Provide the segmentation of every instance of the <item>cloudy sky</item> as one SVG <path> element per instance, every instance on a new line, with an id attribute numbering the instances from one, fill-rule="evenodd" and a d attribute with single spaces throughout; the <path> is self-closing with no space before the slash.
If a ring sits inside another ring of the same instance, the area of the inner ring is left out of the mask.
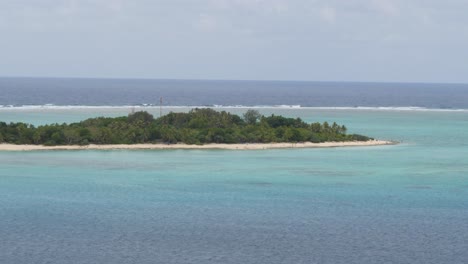
<path id="1" fill-rule="evenodd" d="M 200 79 L 250 79 L 342 81 L 441 82 L 468 82 L 468 0 L 237 0 L 0 0 L 0 76 L 89 77 Z"/>

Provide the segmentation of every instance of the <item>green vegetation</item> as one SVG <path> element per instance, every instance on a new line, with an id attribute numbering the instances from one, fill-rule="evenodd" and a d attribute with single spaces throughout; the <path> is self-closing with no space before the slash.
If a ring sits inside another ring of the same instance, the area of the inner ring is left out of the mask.
<path id="1" fill-rule="evenodd" d="M 50 145 L 120 144 L 155 143 L 164 143 L 171 144 L 178 143 L 195 144 L 218 143 L 259 143 L 282 142 L 304 142 L 349 141 L 366 141 L 372 139 L 361 135 L 346 135 L 346 126 L 340 126 L 335 123 L 331 125 L 326 122 L 309 124 L 304 122 L 299 118 L 289 118 L 273 115 L 267 117 L 263 116 L 256 110 L 249 110 L 241 117 L 224 111 L 220 112 L 210 109 L 194 109 L 187 113 L 170 113 L 157 119 L 147 112 L 137 112 L 125 117 L 110 118 L 102 117 L 88 119 L 78 123 L 45 125 L 36 127 L 32 125 L 23 123 L 10 123 L 0 122 L 0 143 Z"/>

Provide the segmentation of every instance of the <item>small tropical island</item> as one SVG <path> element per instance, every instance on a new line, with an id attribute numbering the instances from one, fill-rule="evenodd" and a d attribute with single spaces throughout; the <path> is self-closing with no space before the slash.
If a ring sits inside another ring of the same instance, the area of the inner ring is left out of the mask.
<path id="1" fill-rule="evenodd" d="M 68 124 L 53 124 L 36 126 L 24 123 L 10 123 L 0 122 L 0 150 L 83 149 L 166 149 L 170 148 L 185 149 L 257 149 L 307 147 L 328 147 L 384 145 L 393 144 L 392 142 L 376 140 L 366 136 L 355 134 L 347 134 L 347 128 L 343 125 L 325 123 L 307 123 L 299 118 L 289 118 L 277 115 L 263 116 L 256 110 L 249 110 L 241 116 L 222 111 L 218 111 L 208 108 L 197 108 L 185 113 L 176 113 L 172 112 L 159 118 L 154 118 L 150 113 L 143 111 L 131 113 L 127 116 L 117 117 L 103 117 L 91 118 L 80 122 Z"/>

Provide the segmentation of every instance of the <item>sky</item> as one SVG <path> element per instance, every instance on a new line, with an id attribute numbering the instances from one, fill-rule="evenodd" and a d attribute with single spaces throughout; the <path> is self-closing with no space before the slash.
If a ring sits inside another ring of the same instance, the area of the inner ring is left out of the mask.
<path id="1" fill-rule="evenodd" d="M 284 80 L 395 82 L 425 82 L 468 83 L 468 0 L 237 0 L 0 0 L 0 76 L 120 78 Z"/>

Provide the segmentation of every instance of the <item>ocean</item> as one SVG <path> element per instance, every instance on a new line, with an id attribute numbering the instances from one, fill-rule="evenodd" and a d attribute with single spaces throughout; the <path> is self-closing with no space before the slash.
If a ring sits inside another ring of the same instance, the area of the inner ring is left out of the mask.
<path id="1" fill-rule="evenodd" d="M 127 115 L 132 109 L 145 110 L 159 116 L 159 98 L 163 97 L 163 113 L 207 106 L 240 114 L 253 107 L 265 115 L 276 114 L 301 118 L 308 122 L 327 121 L 346 125 L 350 132 L 364 134 L 380 139 L 400 141 L 399 145 L 389 146 L 316 149 L 289 149 L 238 151 L 218 150 L 145 150 L 0 152 L 0 263 L 294 263 L 468 263 L 468 231 L 468 86 L 460 84 L 416 84 L 214 81 L 59 79 L 0 78 L 0 121 L 18 121 L 36 124 L 75 122 L 89 117 Z"/>
<path id="2" fill-rule="evenodd" d="M 368 83 L 351 83 L 284 81 L 214 81 L 192 80 L 153 80 L 109 79 L 73 79 L 51 78 L 0 78 L 0 107 L 66 106 L 70 107 L 85 106 L 159 106 L 161 96 L 164 105 L 173 106 L 209 106 L 214 107 L 229 106 L 323 107 L 401 107 L 447 109 L 468 109 L 468 84 Z"/>

